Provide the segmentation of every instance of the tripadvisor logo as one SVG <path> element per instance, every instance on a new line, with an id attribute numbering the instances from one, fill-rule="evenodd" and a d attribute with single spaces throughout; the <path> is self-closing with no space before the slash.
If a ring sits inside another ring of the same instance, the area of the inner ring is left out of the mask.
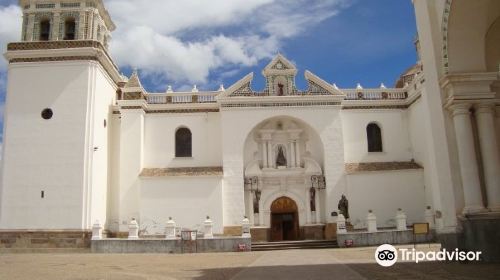
<path id="1" fill-rule="evenodd" d="M 479 261 L 482 252 L 478 251 L 476 252 L 470 251 L 468 252 L 457 249 L 450 251 L 443 249 L 440 251 L 431 251 L 427 252 L 404 248 L 397 249 L 393 246 L 389 244 L 384 244 L 379 246 L 375 252 L 375 259 L 378 264 L 385 267 L 389 267 L 393 265 L 398 261 L 408 261 L 418 263 L 424 261 Z"/>

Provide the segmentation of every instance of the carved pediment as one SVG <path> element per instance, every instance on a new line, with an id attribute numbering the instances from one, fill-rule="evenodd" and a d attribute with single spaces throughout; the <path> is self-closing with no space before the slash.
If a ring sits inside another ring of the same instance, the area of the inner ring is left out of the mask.
<path id="1" fill-rule="evenodd" d="M 279 54 L 264 68 L 262 73 L 266 78 L 272 75 L 291 75 L 295 76 L 297 72 L 295 65 L 282 55 L 280 54 Z"/>
<path id="2" fill-rule="evenodd" d="M 293 64 L 280 54 L 267 65 L 263 71 L 263 74 L 266 78 L 266 88 L 262 91 L 254 91 L 251 86 L 251 83 L 253 79 L 253 73 L 249 74 L 229 88 L 217 98 L 222 99 L 229 97 L 265 97 L 294 96 L 298 97 L 303 96 L 319 95 L 324 96 L 343 96 L 344 94 L 337 88 L 308 71 L 305 72 L 305 78 L 308 84 L 308 88 L 304 91 L 298 90 L 295 85 L 295 78 L 297 70 Z"/>

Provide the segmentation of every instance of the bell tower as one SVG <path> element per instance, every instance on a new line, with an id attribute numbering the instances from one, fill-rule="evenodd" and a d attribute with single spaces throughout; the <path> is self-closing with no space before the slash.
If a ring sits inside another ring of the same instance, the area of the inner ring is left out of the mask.
<path id="1" fill-rule="evenodd" d="M 22 41 L 29 42 L 40 41 L 91 40 L 100 42 L 107 50 L 111 34 L 115 27 L 108 13 L 105 9 L 102 2 L 97 0 L 81 2 L 21 0 L 20 5 L 23 10 Z"/>
<path id="2" fill-rule="evenodd" d="M 114 25 L 101 0 L 74 1 L 70 0 L 19 0 L 23 15 L 21 41 L 10 43 L 4 56 L 9 63 L 5 114 L 2 171 L 0 190 L 0 230 L 26 231 L 36 230 L 77 231 L 88 232 L 93 222 L 99 220 L 102 224 L 106 223 L 106 205 L 109 176 L 108 168 L 109 156 L 108 149 L 111 135 L 108 131 L 111 112 L 110 108 L 114 104 L 118 87 L 123 81 L 118 69 L 107 51 Z"/>

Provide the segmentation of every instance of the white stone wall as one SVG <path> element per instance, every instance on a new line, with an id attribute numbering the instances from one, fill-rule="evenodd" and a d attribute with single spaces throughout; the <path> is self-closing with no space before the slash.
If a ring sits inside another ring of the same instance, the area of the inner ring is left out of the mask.
<path id="1" fill-rule="evenodd" d="M 107 75 L 98 64 L 95 64 L 94 71 L 91 71 L 91 87 L 93 108 L 89 113 L 88 123 L 91 127 L 87 140 L 89 141 L 87 150 L 89 153 L 89 159 L 87 163 L 91 172 L 88 187 L 90 191 L 87 195 L 89 199 L 88 209 L 90 210 L 90 214 L 87 218 L 86 223 L 86 228 L 91 228 L 96 219 L 102 224 L 107 223 L 107 204 L 111 180 L 110 151 L 111 145 L 110 141 L 112 131 L 109 126 L 111 114 L 110 107 L 114 103 L 116 90 L 116 85 Z"/>
<path id="2" fill-rule="evenodd" d="M 424 222 L 425 198 L 423 170 L 403 170 L 401 171 L 363 172 L 347 175 L 347 179 L 348 185 L 346 195 L 349 201 L 349 210 L 351 222 L 355 228 L 366 228 L 366 216 L 371 208 L 377 218 L 377 227 L 396 227 L 395 216 L 398 208 L 402 208 L 408 217 L 407 223 Z"/>
<path id="3" fill-rule="evenodd" d="M 406 119 L 406 110 L 397 110 L 393 109 L 381 110 L 369 110 L 364 109 L 360 110 L 342 110 L 342 122 L 345 147 L 345 158 L 346 162 L 377 162 L 400 161 L 410 161 L 413 157 L 409 140 L 408 127 L 408 123 Z M 377 124 L 381 128 L 382 138 L 383 152 L 368 152 L 367 134 L 366 129 L 367 125 L 372 122 Z"/>
<path id="4" fill-rule="evenodd" d="M 120 166 L 118 188 L 119 206 L 117 207 L 119 212 L 118 217 L 119 231 L 128 231 L 128 222 L 133 218 L 138 219 L 140 216 L 140 190 L 139 175 L 143 169 L 144 147 L 144 122 L 145 114 L 142 109 L 121 110 L 120 131 Z"/>
<path id="5" fill-rule="evenodd" d="M 93 133 L 94 120 L 90 116 L 107 114 L 107 106 L 95 106 L 93 93 L 98 90 L 103 99 L 96 102 L 110 101 L 107 92 L 109 86 L 103 78 L 103 72 L 95 62 L 51 62 L 9 65 L 7 96 L 4 133 L 4 148 L 0 228 L 7 229 L 88 229 L 91 217 L 100 217 L 105 206 L 100 199 L 105 195 L 105 191 L 95 193 L 92 198 L 90 186 L 92 181 L 106 190 L 107 174 L 97 173 L 92 178 L 92 144 L 99 142 L 106 146 L 105 138 L 101 132 Z M 52 120 L 41 119 L 41 111 L 45 108 L 51 108 L 54 113 Z M 104 157 L 97 156 L 98 160 L 105 160 Z M 45 196 L 41 199 L 41 190 Z"/>
<path id="6" fill-rule="evenodd" d="M 144 168 L 202 167 L 222 166 L 221 151 L 221 141 L 220 118 L 219 113 L 176 113 L 172 114 L 147 114 L 145 120 L 144 159 Z M 185 127 L 191 130 L 192 136 L 192 158 L 175 158 L 175 132 L 180 127 Z"/>
<path id="7" fill-rule="evenodd" d="M 140 217 L 139 221 L 141 230 L 148 234 L 164 234 L 166 223 L 171 216 L 176 223 L 177 227 L 195 230 L 203 230 L 203 222 L 208 214 L 214 223 L 214 233 L 219 234 L 223 234 L 222 195 L 221 176 L 197 176 L 195 177 L 178 177 L 146 178 L 141 179 L 140 196 Z"/>

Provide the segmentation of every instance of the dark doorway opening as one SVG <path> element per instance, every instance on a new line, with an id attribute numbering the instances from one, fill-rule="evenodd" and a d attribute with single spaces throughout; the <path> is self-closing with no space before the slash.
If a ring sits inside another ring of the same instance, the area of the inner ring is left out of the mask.
<path id="1" fill-rule="evenodd" d="M 299 226 L 297 206 L 295 202 L 291 199 L 287 197 L 281 197 L 274 201 L 271 206 L 271 241 L 285 241 L 298 240 L 299 236 Z"/>

